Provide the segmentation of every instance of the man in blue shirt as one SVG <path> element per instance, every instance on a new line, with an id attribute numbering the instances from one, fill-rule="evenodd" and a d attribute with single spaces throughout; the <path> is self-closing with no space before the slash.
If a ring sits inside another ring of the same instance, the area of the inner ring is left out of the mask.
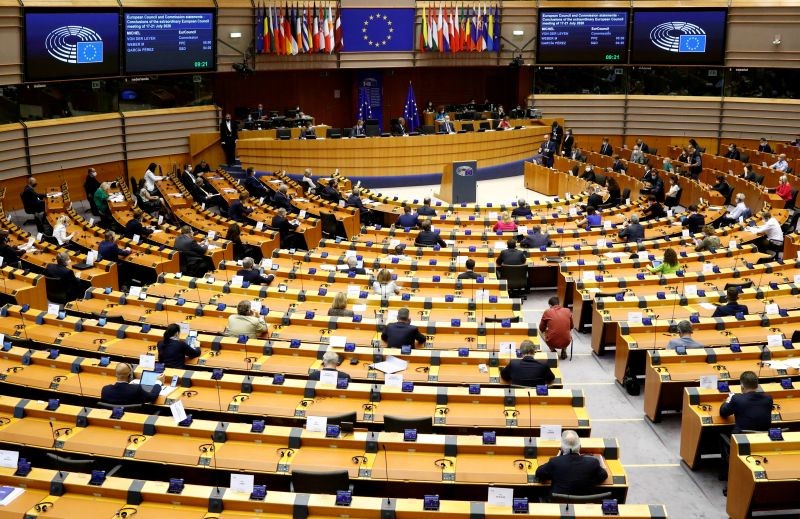
<path id="1" fill-rule="evenodd" d="M 403 206 L 404 214 L 399 216 L 395 223 L 395 227 L 410 228 L 417 227 L 419 222 L 416 214 L 411 213 L 411 208 L 408 206 Z"/>
<path id="2" fill-rule="evenodd" d="M 112 231 L 105 231 L 104 240 L 98 246 L 98 254 L 100 259 L 115 262 L 119 261 L 120 256 L 125 257 L 131 254 L 131 250 L 128 246 L 124 249 L 117 247 L 117 239 L 115 235 Z"/>
<path id="3" fill-rule="evenodd" d="M 683 320 L 678 323 L 677 328 L 680 337 L 670 340 L 667 345 L 667 350 L 674 350 L 681 346 L 687 348 L 703 348 L 704 346 L 692 338 L 693 330 L 692 324 L 688 320 Z"/>

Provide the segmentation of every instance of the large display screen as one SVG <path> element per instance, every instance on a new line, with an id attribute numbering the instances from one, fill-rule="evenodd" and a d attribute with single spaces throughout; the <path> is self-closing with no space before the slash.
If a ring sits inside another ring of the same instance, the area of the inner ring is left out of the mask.
<path id="1" fill-rule="evenodd" d="M 39 81 L 116 76 L 120 75 L 119 42 L 119 10 L 82 10 L 26 9 L 24 15 L 25 81 Z"/>
<path id="2" fill-rule="evenodd" d="M 606 10 L 602 9 L 588 10 L 540 9 L 537 54 L 537 62 L 550 64 L 567 63 L 595 64 L 612 63 L 627 63 L 628 18 L 629 10 Z"/>
<path id="3" fill-rule="evenodd" d="M 688 9 L 662 10 L 634 9 L 633 18 L 631 63 L 642 64 L 711 65 L 719 65 L 724 64 L 726 24 L 727 11 L 723 8 L 698 10 Z"/>
<path id="4" fill-rule="evenodd" d="M 154 10 L 125 10 L 123 40 L 125 59 L 124 66 L 126 74 L 139 74 L 163 72 L 212 71 L 216 69 L 215 56 L 215 17 L 213 11 L 169 10 L 158 11 Z"/>

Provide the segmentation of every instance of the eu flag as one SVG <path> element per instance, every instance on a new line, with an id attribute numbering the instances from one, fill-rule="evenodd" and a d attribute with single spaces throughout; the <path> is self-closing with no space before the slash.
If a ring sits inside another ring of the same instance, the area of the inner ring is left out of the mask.
<path id="1" fill-rule="evenodd" d="M 415 8 L 341 8 L 341 15 L 342 32 L 347 38 L 347 45 L 341 52 L 375 52 L 412 51 L 414 43 Z"/>
<path id="2" fill-rule="evenodd" d="M 76 59 L 77 63 L 103 63 L 103 41 L 92 41 L 82 42 L 78 41 L 76 47 L 77 54 Z"/>
<path id="3" fill-rule="evenodd" d="M 680 35 L 679 40 L 679 53 L 702 53 L 706 51 L 706 41 L 707 37 L 704 33 L 703 35 Z"/>

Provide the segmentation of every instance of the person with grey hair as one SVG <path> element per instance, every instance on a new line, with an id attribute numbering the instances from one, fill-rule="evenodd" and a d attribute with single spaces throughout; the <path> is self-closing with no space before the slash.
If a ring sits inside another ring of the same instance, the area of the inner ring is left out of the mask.
<path id="1" fill-rule="evenodd" d="M 271 284 L 275 277 L 272 273 L 264 277 L 259 269 L 254 268 L 255 263 L 252 257 L 245 257 L 242 261 L 242 268 L 237 271 L 237 275 L 242 276 L 243 280 L 252 284 L 265 285 Z"/>
<path id="2" fill-rule="evenodd" d="M 349 256 L 346 261 L 348 274 L 352 273 L 356 275 L 365 275 L 366 271 L 363 267 L 359 267 L 358 260 L 356 256 Z"/>
<path id="3" fill-rule="evenodd" d="M 640 242 L 644 239 L 645 233 L 644 227 L 639 222 L 639 216 L 636 214 L 632 214 L 629 221 L 618 234 L 619 239 L 623 240 L 627 243 L 636 243 Z"/>
<path id="4" fill-rule="evenodd" d="M 398 310 L 397 317 L 397 321 L 386 326 L 381 336 L 382 340 L 390 347 L 397 348 L 407 345 L 413 347 L 416 345 L 421 347 L 426 343 L 426 337 L 419 330 L 416 326 L 412 325 L 410 321 L 410 313 L 408 308 L 404 307 Z"/>
<path id="5" fill-rule="evenodd" d="M 535 477 L 540 481 L 552 481 L 551 493 L 555 494 L 576 495 L 585 495 L 597 493 L 596 486 L 602 483 L 608 478 L 608 474 L 601 464 L 598 458 L 590 455 L 580 455 L 580 438 L 574 430 L 565 430 L 562 434 L 560 455 L 552 458 L 547 462 L 536 469 Z"/>
<path id="6" fill-rule="evenodd" d="M 278 208 L 282 208 L 289 212 L 293 212 L 294 208 L 291 204 L 291 198 L 288 192 L 288 185 L 281 183 L 277 191 L 273 196 L 272 205 Z"/>
<path id="7" fill-rule="evenodd" d="M 58 284 L 62 285 L 67 295 L 67 299 L 71 301 L 80 297 L 80 285 L 74 271 L 70 268 L 71 262 L 71 258 L 67 252 L 61 251 L 56 254 L 56 263 L 48 264 L 45 269 L 45 276 L 48 278 L 53 278 L 58 280 Z"/>
<path id="8" fill-rule="evenodd" d="M 224 335 L 230 337 L 238 337 L 243 335 L 249 338 L 255 338 L 259 335 L 267 333 L 268 327 L 264 317 L 259 315 L 252 310 L 251 302 L 247 300 L 242 300 L 237 305 L 237 313 L 229 316 L 226 327 L 224 331 Z"/>
<path id="9" fill-rule="evenodd" d="M 704 346 L 692 338 L 693 330 L 692 324 L 686 320 L 681 320 L 676 327 L 679 334 L 678 338 L 671 339 L 668 343 L 666 347 L 669 350 L 675 350 L 677 347 L 682 346 L 688 349 L 691 348 L 704 348 Z"/>
<path id="10" fill-rule="evenodd" d="M 532 217 L 532 211 L 530 207 L 524 199 L 520 198 L 517 203 L 517 207 L 514 208 L 511 213 L 511 216 L 515 218 L 528 218 Z"/>
<path id="11" fill-rule="evenodd" d="M 304 248 L 305 242 L 304 238 L 295 231 L 299 226 L 298 220 L 289 220 L 287 214 L 287 209 L 280 207 L 276 212 L 272 219 L 271 226 L 279 232 L 281 248 Z"/>
<path id="12" fill-rule="evenodd" d="M 316 193 L 317 187 L 316 183 L 312 180 L 312 170 L 309 168 L 305 168 L 301 182 L 304 190 L 307 194 L 312 195 Z"/>
<path id="13" fill-rule="evenodd" d="M 530 387 L 534 387 L 538 385 L 545 385 L 551 383 L 555 378 L 550 368 L 545 364 L 536 360 L 534 356 L 536 348 L 533 342 L 529 340 L 523 340 L 520 344 L 519 348 L 522 359 L 512 359 L 500 372 L 501 377 L 504 381 L 513 385 Z"/>
<path id="14" fill-rule="evenodd" d="M 321 373 L 324 371 L 331 371 L 337 373 L 337 381 L 343 379 L 349 382 L 351 377 L 348 373 L 341 371 L 337 369 L 341 362 L 339 355 L 334 351 L 329 349 L 323 354 L 321 370 L 314 371 L 309 375 L 308 379 L 311 380 L 319 381 L 321 377 Z"/>

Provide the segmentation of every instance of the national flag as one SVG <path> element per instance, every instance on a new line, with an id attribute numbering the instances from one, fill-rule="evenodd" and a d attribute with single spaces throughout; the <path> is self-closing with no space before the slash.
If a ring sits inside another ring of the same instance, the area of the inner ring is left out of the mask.
<path id="1" fill-rule="evenodd" d="M 488 17 L 486 7 L 484 3 L 482 10 L 482 14 L 480 19 L 481 23 L 481 28 L 480 32 L 481 40 L 480 38 L 481 51 L 487 50 L 488 24 L 487 25 Z"/>
<path id="2" fill-rule="evenodd" d="M 321 52 L 330 52 L 327 48 L 330 31 L 330 26 L 328 22 L 327 12 L 323 6 L 322 10 L 321 29 L 322 35 L 320 48 Z"/>
<path id="3" fill-rule="evenodd" d="M 285 55 L 291 55 L 293 47 L 293 39 L 291 25 L 291 8 L 287 6 L 285 8 L 285 15 L 283 19 L 284 49 Z"/>
<path id="4" fill-rule="evenodd" d="M 330 54 L 333 53 L 334 47 L 335 31 L 334 24 L 334 20 L 331 9 L 329 4 L 327 14 L 327 18 L 328 32 L 326 42 L 326 52 Z"/>
<path id="5" fill-rule="evenodd" d="M 453 15 L 453 9 L 452 6 L 449 10 L 449 18 L 448 27 L 449 31 L 448 36 L 448 41 L 451 52 L 456 52 L 457 45 L 456 41 L 455 32 L 455 23 Z"/>
<path id="6" fill-rule="evenodd" d="M 369 119 L 372 119 L 372 115 L 371 106 L 367 89 L 364 85 L 359 88 L 359 94 L 358 109 L 357 118 L 365 122 Z"/>
<path id="7" fill-rule="evenodd" d="M 465 8 L 465 19 L 464 42 L 464 50 L 469 51 L 473 50 L 472 39 L 472 20 L 469 12 L 469 8 Z"/>
<path id="8" fill-rule="evenodd" d="M 424 4 L 422 8 L 421 23 L 420 31 L 419 50 L 424 53 L 427 49 L 427 26 L 426 11 L 426 7 Z"/>
<path id="9" fill-rule="evenodd" d="M 491 52 L 494 51 L 494 19 L 495 15 L 491 8 L 488 11 L 487 23 L 486 24 L 486 44 L 487 50 Z"/>
<path id="10" fill-rule="evenodd" d="M 304 8 L 302 12 L 300 27 L 301 29 L 301 47 L 300 51 L 307 54 L 310 50 L 310 39 L 308 19 L 308 11 Z"/>
<path id="11" fill-rule="evenodd" d="M 435 9 L 430 15 L 429 26 L 429 43 L 431 50 L 435 51 L 439 51 L 439 30 L 436 21 Z"/>
<path id="12" fill-rule="evenodd" d="M 496 4 L 493 11 L 494 13 L 493 42 L 493 47 L 496 52 L 500 52 L 500 10 Z"/>
<path id="13" fill-rule="evenodd" d="M 406 101 L 404 108 L 403 116 L 408 126 L 409 132 L 414 132 L 416 128 L 420 128 L 420 121 L 413 89 L 411 82 L 409 80 L 409 87 Z"/>
<path id="14" fill-rule="evenodd" d="M 460 25 L 461 23 L 459 12 L 459 7 L 457 4 L 455 7 L 455 14 L 454 23 L 452 27 L 453 31 L 453 35 L 451 39 L 451 43 L 455 52 L 460 52 L 462 49 L 461 33 L 461 29 Z"/>
<path id="15" fill-rule="evenodd" d="M 264 28 L 263 19 L 263 11 L 260 3 L 255 7 L 255 33 L 256 53 L 260 54 L 264 53 L 263 36 L 263 26 Z"/>
<path id="16" fill-rule="evenodd" d="M 263 42 L 264 52 L 267 53 L 275 53 L 275 44 L 274 31 L 272 5 L 271 4 L 267 7 L 263 7 L 265 16 L 263 24 L 264 36 Z"/>
<path id="17" fill-rule="evenodd" d="M 480 47 L 478 43 L 479 32 L 478 21 L 479 13 L 479 9 L 472 8 L 472 14 L 470 22 L 470 28 L 471 44 L 470 50 L 475 51 L 479 51 Z"/>
<path id="18" fill-rule="evenodd" d="M 312 28 L 312 45 L 311 47 L 313 52 L 319 52 L 319 25 L 318 14 L 315 3 L 314 4 L 312 10 L 313 15 Z"/>
<path id="19" fill-rule="evenodd" d="M 318 19 L 319 27 L 318 41 L 317 45 L 319 52 L 325 52 L 325 27 L 326 29 L 325 20 L 325 13 L 324 6 L 321 5 L 319 12 L 319 21 Z"/>
<path id="20" fill-rule="evenodd" d="M 341 3 L 337 3 L 336 17 L 334 27 L 334 51 L 338 53 L 342 50 L 344 46 L 342 25 L 341 20 Z"/>
<path id="21" fill-rule="evenodd" d="M 439 7 L 437 26 L 437 45 L 440 52 L 444 52 L 444 31 L 442 13 L 442 6 L 440 2 Z"/>
<path id="22" fill-rule="evenodd" d="M 285 38 L 283 28 L 283 14 L 281 9 L 276 5 L 275 9 L 276 13 L 276 27 L 275 31 L 276 41 L 276 53 L 280 55 L 285 55 Z"/>

